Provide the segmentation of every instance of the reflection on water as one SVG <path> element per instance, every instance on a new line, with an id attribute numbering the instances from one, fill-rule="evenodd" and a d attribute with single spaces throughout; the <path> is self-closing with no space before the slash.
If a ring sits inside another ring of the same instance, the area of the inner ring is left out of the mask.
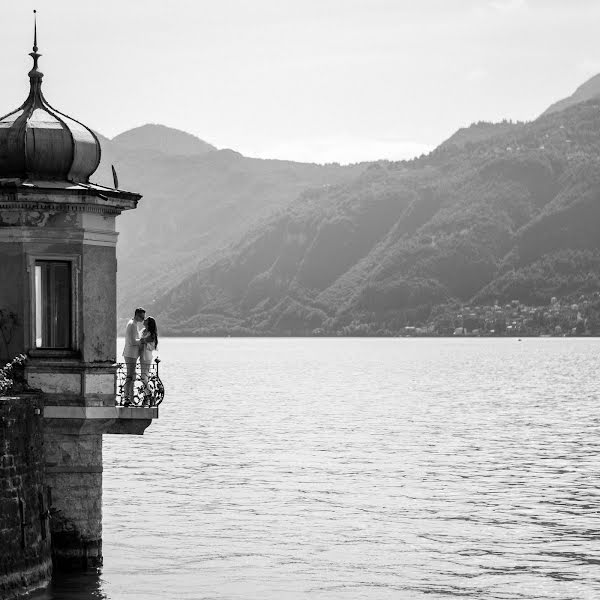
<path id="1" fill-rule="evenodd" d="M 48 589 L 43 592 L 34 595 L 31 600 L 106 600 L 107 596 L 102 589 L 103 583 L 101 573 L 94 571 L 84 573 L 72 574 L 63 573 L 54 575 L 53 580 Z"/>
<path id="2" fill-rule="evenodd" d="M 75 598 L 190 600 L 209 599 L 445 599 L 459 597 L 483 599 L 591 599 L 600 597 L 599 524 L 600 489 L 597 482 L 600 449 L 597 369 L 600 340 L 537 339 L 517 340 L 286 339 L 161 340 L 161 374 L 168 393 L 159 418 L 143 437 L 104 436 L 104 567 L 101 576 L 57 580 L 50 595 L 54 600 Z"/>

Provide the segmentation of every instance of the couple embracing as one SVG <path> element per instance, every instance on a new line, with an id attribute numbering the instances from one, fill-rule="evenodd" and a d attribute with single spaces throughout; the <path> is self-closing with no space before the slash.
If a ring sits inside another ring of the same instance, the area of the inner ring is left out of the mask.
<path id="1" fill-rule="evenodd" d="M 153 358 L 153 353 L 158 345 L 158 339 L 156 321 L 152 316 L 146 317 L 146 310 L 138 306 L 135 310 L 134 316 L 127 324 L 125 334 L 125 344 L 123 354 L 127 370 L 124 389 L 124 405 L 130 405 L 132 401 L 137 362 L 139 357 L 141 369 L 141 378 L 145 391 L 147 386 L 148 376 Z M 144 394 L 143 406 L 149 406 L 146 394 Z"/>

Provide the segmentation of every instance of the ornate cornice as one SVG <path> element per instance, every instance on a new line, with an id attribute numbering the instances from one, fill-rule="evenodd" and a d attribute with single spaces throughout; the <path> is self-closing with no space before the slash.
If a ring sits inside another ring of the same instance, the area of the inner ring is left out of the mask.
<path id="1" fill-rule="evenodd" d="M 32 211 L 40 212 L 41 211 L 64 212 L 82 213 L 83 212 L 108 215 L 119 215 L 122 211 L 135 208 L 135 206 L 122 206 L 91 204 L 50 202 L 28 201 L 20 201 L 15 199 L 12 201 L 5 201 L 0 195 L 0 211 L 5 210 Z"/>
<path id="2" fill-rule="evenodd" d="M 4 227 L 0 226 L 0 243 L 55 243 L 59 242 L 80 243 L 85 245 L 115 247 L 117 243 L 118 236 L 118 232 L 94 230 L 85 229 L 69 230 L 58 228 L 15 226 L 8 226 Z"/>
<path id="3" fill-rule="evenodd" d="M 33 201 L 64 202 L 79 202 L 83 201 L 101 203 L 109 203 L 122 206 L 124 210 L 135 207 L 142 196 L 136 193 L 104 187 L 99 185 L 87 184 L 72 184 L 65 182 L 52 181 L 44 182 L 30 182 L 26 180 L 0 178 L 0 203 L 5 199 L 17 198 L 21 202 L 29 199 Z"/>

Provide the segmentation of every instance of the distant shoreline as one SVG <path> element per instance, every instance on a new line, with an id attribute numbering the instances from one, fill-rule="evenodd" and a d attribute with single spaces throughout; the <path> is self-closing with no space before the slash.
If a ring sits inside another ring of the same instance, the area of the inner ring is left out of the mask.
<path id="1" fill-rule="evenodd" d="M 242 339 L 247 338 L 256 339 L 260 338 L 303 339 L 394 339 L 526 339 L 544 338 L 555 339 L 573 338 L 582 339 L 600 339 L 600 335 L 574 335 L 570 334 L 556 335 L 541 334 L 537 335 L 526 334 L 516 335 L 473 335 L 469 334 L 459 335 L 352 335 L 312 335 L 292 334 L 288 335 L 274 334 L 254 334 L 242 335 L 238 334 L 224 335 L 202 335 L 171 333 L 162 334 L 162 338 L 176 338 L 219 339 L 237 338 Z M 123 335 L 118 335 L 118 339 L 123 339 Z"/>

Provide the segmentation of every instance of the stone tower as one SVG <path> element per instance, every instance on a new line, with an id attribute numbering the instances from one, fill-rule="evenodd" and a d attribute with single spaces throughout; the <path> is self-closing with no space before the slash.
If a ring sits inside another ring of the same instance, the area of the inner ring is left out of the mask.
<path id="1" fill-rule="evenodd" d="M 29 387 L 42 392 L 41 422 L 47 494 L 40 494 L 39 512 L 49 511 L 53 566 L 82 568 L 102 563 L 102 435 L 107 434 L 141 434 L 157 415 L 157 408 L 125 408 L 116 405 L 116 218 L 122 211 L 136 208 L 141 195 L 89 183 L 99 164 L 102 152 L 98 138 L 88 127 L 52 107 L 43 96 L 37 39 L 35 30 L 28 98 L 19 108 L 0 119 L 0 319 L 3 335 L 0 339 L 0 358 L 10 358 L 21 353 L 28 355 L 25 373 Z"/>

